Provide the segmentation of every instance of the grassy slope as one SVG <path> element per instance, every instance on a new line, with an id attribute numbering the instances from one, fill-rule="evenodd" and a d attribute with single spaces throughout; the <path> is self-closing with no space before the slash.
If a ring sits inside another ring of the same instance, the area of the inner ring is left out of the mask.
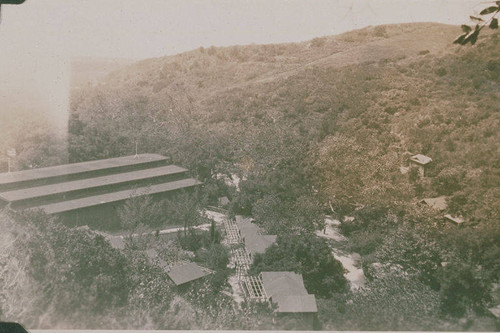
<path id="1" fill-rule="evenodd" d="M 151 150 L 172 154 L 177 162 L 186 164 L 173 147 L 185 144 L 184 151 L 196 144 L 187 133 L 194 129 L 216 138 L 226 148 L 214 152 L 216 166 L 225 162 L 267 167 L 278 153 L 290 148 L 283 146 L 283 133 L 300 142 L 306 142 L 312 157 L 327 144 L 326 137 L 342 134 L 355 139 L 363 154 L 385 169 L 385 177 L 373 174 L 360 181 L 368 188 L 380 179 L 394 179 L 390 186 L 370 192 L 372 197 L 389 192 L 404 182 L 396 169 L 404 162 L 404 151 L 427 154 L 435 160 L 429 174 L 436 176 L 442 171 L 466 179 L 452 192 L 436 184 L 425 184 L 419 196 L 451 195 L 460 190 L 472 198 L 459 213 L 473 216 L 483 200 L 487 203 L 480 213 L 481 217 L 490 218 L 496 215 L 494 185 L 498 183 L 497 133 L 494 129 L 498 122 L 498 42 L 496 36 L 483 36 L 480 44 L 470 49 L 450 44 L 457 32 L 457 27 L 428 23 L 372 27 L 297 44 L 256 45 L 200 49 L 174 56 L 145 60 L 110 74 L 98 89 L 76 93 L 73 102 L 73 111 L 84 122 L 109 134 L 128 130 Z M 124 135 L 119 141 L 105 143 L 118 149 L 112 151 L 96 144 L 100 156 L 127 153 L 131 135 Z M 318 181 L 324 184 L 326 193 L 334 196 L 336 191 L 324 183 L 332 176 L 319 174 Z M 171 147 L 155 145 L 153 136 L 164 139 Z M 406 188 L 394 194 L 405 193 L 404 201 L 416 195 Z M 212 154 L 213 145 L 207 144 L 203 153 Z M 384 203 L 396 200 L 390 194 Z M 368 193 L 358 200 L 367 201 Z M 127 147 L 123 152 L 117 147 Z"/>
<path id="2" fill-rule="evenodd" d="M 227 162 L 249 170 L 261 166 L 263 170 L 276 162 L 275 155 L 293 151 L 286 142 L 306 141 L 310 155 L 300 156 L 305 159 L 324 151 L 328 152 L 338 136 L 343 136 L 354 142 L 367 159 L 353 162 L 375 161 L 369 166 L 388 165 L 395 168 L 385 170 L 384 179 L 397 178 L 394 186 L 408 181 L 399 178 L 398 163 L 403 162 L 402 153 L 406 150 L 428 154 L 435 163 L 430 175 L 436 175 L 448 168 L 464 169 L 461 192 L 467 195 L 466 214 L 476 214 L 495 221 L 498 216 L 499 96 L 499 46 L 497 38 L 485 36 L 477 47 L 466 48 L 450 45 L 459 28 L 434 24 L 410 24 L 370 28 L 297 44 L 240 46 L 236 47 L 201 49 L 170 57 L 145 60 L 113 73 L 97 88 L 75 91 L 72 101 L 73 112 L 90 128 L 115 136 L 124 136 L 123 141 L 84 141 L 91 138 L 91 131 L 75 135 L 75 142 L 87 142 L 92 148 L 86 158 L 104 157 L 126 152 L 111 149 L 110 144 L 134 147 L 130 140 L 133 128 L 127 126 L 129 110 L 146 130 L 141 133 L 143 140 L 163 140 L 151 150 L 173 154 L 175 162 L 184 163 L 174 146 L 189 140 L 190 134 L 211 133 L 228 149 L 214 150 L 216 166 L 223 171 Z M 0 218 L 1 230 L 11 230 L 0 235 L 1 287 L 3 318 L 15 318 L 26 304 L 17 303 L 16 298 L 20 293 L 26 293 L 17 300 L 27 302 L 32 291 L 25 287 L 28 279 L 22 258 L 18 261 L 11 245 L 27 231 L 17 227 L 2 214 Z M 353 161 L 349 154 L 333 156 L 340 166 L 351 165 Z M 380 175 L 368 173 L 363 187 L 377 183 Z M 441 188 L 429 186 L 422 195 L 437 195 Z M 329 195 L 334 194 L 337 188 L 326 182 L 323 191 Z M 318 180 L 324 183 L 331 175 L 318 172 Z M 217 144 L 209 142 L 203 149 L 210 151 Z M 189 123 L 197 132 L 186 130 L 185 123 Z M 189 155 L 193 153 L 193 146 L 185 145 Z M 394 196 L 389 195 L 383 200 L 394 201 Z M 410 191 L 408 201 L 417 194 Z M 359 198 L 370 200 L 370 195 Z"/>

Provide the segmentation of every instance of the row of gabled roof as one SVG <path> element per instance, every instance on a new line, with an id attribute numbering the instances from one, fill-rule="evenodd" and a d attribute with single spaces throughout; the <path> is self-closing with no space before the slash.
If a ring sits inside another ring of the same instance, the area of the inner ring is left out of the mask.
<path id="1" fill-rule="evenodd" d="M 140 196 L 147 194 L 156 195 L 164 194 L 201 185 L 199 181 L 188 176 L 188 170 L 174 165 L 167 165 L 167 157 L 155 154 L 140 154 L 138 155 L 61 165 L 50 167 L 0 174 L 0 207 L 7 205 L 12 209 L 40 209 L 49 214 L 56 214 L 123 202 L 131 197 Z"/>

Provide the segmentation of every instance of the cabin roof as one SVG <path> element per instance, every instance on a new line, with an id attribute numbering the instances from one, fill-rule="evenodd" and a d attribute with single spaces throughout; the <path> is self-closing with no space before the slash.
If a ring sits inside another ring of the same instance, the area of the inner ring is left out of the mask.
<path id="1" fill-rule="evenodd" d="M 447 213 L 444 217 L 451 222 L 456 224 L 459 225 L 464 223 L 466 221 L 462 218 L 464 217 L 453 217 L 452 215 L 448 214 Z"/>
<path id="2" fill-rule="evenodd" d="M 264 288 L 268 296 L 271 297 L 278 295 L 306 295 L 308 294 L 304 286 L 303 279 L 301 275 L 293 272 L 262 272 L 261 274 Z"/>
<path id="3" fill-rule="evenodd" d="M 318 311 L 315 296 L 313 295 L 293 295 L 285 296 L 279 295 L 273 297 L 272 301 L 276 303 L 278 306 L 277 312 L 282 313 L 315 313 Z"/>
<path id="4" fill-rule="evenodd" d="M 300 313 L 317 312 L 317 308 L 315 296 L 308 293 L 304 286 L 302 275 L 292 272 L 262 272 L 261 275 L 265 292 L 267 296 L 271 298 L 272 302 L 277 304 L 278 307 L 277 312 L 284 313 Z"/>
<path id="5" fill-rule="evenodd" d="M 222 196 L 224 197 L 219 197 L 218 200 L 219 205 L 224 206 L 228 205 L 230 202 L 230 201 L 227 196 Z"/>
<path id="6" fill-rule="evenodd" d="M 253 254 L 260 253 L 265 253 L 266 249 L 275 243 L 277 236 L 275 235 L 266 235 L 254 234 L 250 234 L 245 237 L 245 246 L 248 252 Z"/>
<path id="7" fill-rule="evenodd" d="M 430 157 L 420 154 L 416 154 L 411 157 L 410 160 L 416 163 L 421 165 L 425 165 L 433 161 L 432 160 Z"/>
<path id="8" fill-rule="evenodd" d="M 421 200 L 420 202 L 425 204 L 430 207 L 437 210 L 445 210 L 447 207 L 446 197 L 444 196 L 439 196 L 441 197 L 431 198 L 426 198 Z"/>
<path id="9" fill-rule="evenodd" d="M 238 219 L 236 223 L 243 239 L 244 239 L 245 247 L 250 254 L 260 253 L 264 253 L 267 248 L 276 242 L 277 235 L 262 235 L 259 226 L 254 223 L 249 219 L 242 218 Z"/>
<path id="10" fill-rule="evenodd" d="M 500 304 L 495 307 L 493 307 L 488 309 L 496 318 L 500 318 Z"/>
<path id="11" fill-rule="evenodd" d="M 181 285 L 201 278 L 205 276 L 210 274 L 210 271 L 201 267 L 194 263 L 185 263 L 171 267 L 167 274 L 172 280 L 176 285 Z"/>

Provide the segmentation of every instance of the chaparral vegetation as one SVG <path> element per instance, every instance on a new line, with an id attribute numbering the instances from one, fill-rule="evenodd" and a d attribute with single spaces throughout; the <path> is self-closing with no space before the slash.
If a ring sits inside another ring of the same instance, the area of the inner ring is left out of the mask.
<path id="1" fill-rule="evenodd" d="M 176 55 L 140 61 L 117 69 L 96 83 L 72 87 L 68 139 L 51 136 L 40 120 L 23 114 L 0 129 L 11 141 L 0 142 L 0 149 L 17 148 L 16 170 L 131 155 L 138 151 L 159 154 L 190 171 L 190 175 L 204 183 L 198 190 L 156 202 L 145 198 L 132 198 L 118 212 L 121 224 L 113 236 L 122 236 L 123 247 L 112 245 L 109 235 L 82 227 L 69 227 L 41 212 L 11 212 L 6 208 L 0 214 L 0 319 L 20 321 L 30 328 L 186 329 L 297 329 L 294 317 L 276 318 L 272 303 L 238 300 L 232 279 L 236 273 L 223 227 L 199 212 L 224 200 L 227 217 L 251 216 L 264 235 L 276 235 L 276 242 L 253 257 L 247 273 L 256 278 L 262 271 L 293 272 L 301 275 L 307 292 L 316 296 L 317 307 L 314 328 L 326 330 L 498 330 L 499 320 L 490 310 L 500 305 L 500 45 L 496 31 L 483 31 L 475 46 L 454 45 L 458 27 L 427 23 L 371 27 L 301 43 L 202 48 Z M 191 262 L 206 270 L 206 276 L 187 284 L 175 285 L 162 267 L 162 262 Z M 167 237 L 160 230 L 178 228 Z M 344 259 L 353 258 L 353 268 Z M 430 160 L 418 160 L 417 153 Z"/>

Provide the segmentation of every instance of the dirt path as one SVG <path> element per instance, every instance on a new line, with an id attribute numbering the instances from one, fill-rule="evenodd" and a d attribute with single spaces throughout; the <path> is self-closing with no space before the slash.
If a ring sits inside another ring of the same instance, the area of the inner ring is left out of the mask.
<path id="1" fill-rule="evenodd" d="M 351 285 L 351 290 L 356 290 L 363 286 L 365 282 L 365 276 L 362 268 L 358 268 L 360 257 L 359 253 L 347 253 L 336 248 L 332 245 L 330 245 L 333 255 L 343 266 L 345 271 L 344 275 Z M 339 229 L 340 221 L 327 217 L 326 216 L 325 221 L 326 226 L 324 230 L 320 231 L 316 231 L 316 235 L 319 237 L 330 239 L 340 243 L 344 243 L 348 241 L 346 237 L 342 235 Z"/>
<path id="2" fill-rule="evenodd" d="M 360 258 L 360 255 L 356 253 L 351 253 L 347 254 L 337 249 L 332 249 L 332 253 L 337 260 L 341 262 L 344 268 L 347 272 L 344 274 L 346 278 L 351 284 L 351 290 L 356 290 L 364 286 L 365 280 L 363 269 L 356 266 L 359 262 Z"/>

